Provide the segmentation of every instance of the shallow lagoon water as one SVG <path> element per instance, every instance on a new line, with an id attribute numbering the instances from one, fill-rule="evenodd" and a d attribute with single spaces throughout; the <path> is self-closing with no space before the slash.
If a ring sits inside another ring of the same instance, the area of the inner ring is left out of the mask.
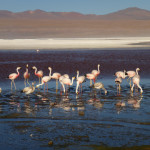
<path id="1" fill-rule="evenodd" d="M 101 149 L 120 148 L 145 149 L 150 148 L 150 121 L 149 117 L 150 113 L 150 82 L 149 77 L 150 71 L 149 67 L 150 57 L 150 51 L 146 50 L 122 50 L 118 51 L 112 50 L 81 51 L 77 50 L 73 51 L 49 51 L 44 50 L 39 53 L 35 51 L 23 51 L 0 51 L 0 87 L 2 88 L 2 92 L 0 96 L 0 134 L 2 138 L 0 144 L 2 149 Z M 83 75 L 97 68 L 98 63 L 102 64 L 100 68 L 101 72 L 96 82 L 103 82 L 109 94 L 105 95 L 103 91 L 95 90 L 89 87 L 89 79 L 83 85 L 83 91 L 78 95 L 75 94 L 75 89 L 76 83 L 71 86 L 67 94 L 60 93 L 60 84 L 57 94 L 55 88 L 55 80 L 51 80 L 48 84 L 49 88 L 47 93 L 42 89 L 36 89 L 34 93 L 28 96 L 20 92 L 24 87 L 23 73 L 25 72 L 25 65 L 29 63 L 29 72 L 31 73 L 30 82 L 35 81 L 38 83 L 38 78 L 34 76 L 34 71 L 30 68 L 35 65 L 38 69 L 42 69 L 44 71 L 44 75 L 48 75 L 48 66 L 52 67 L 52 72 L 68 73 L 71 77 L 76 75 L 76 70 L 79 70 L 81 75 Z M 116 86 L 114 82 L 115 77 L 113 73 L 119 70 L 135 70 L 136 66 L 142 70 L 139 73 L 141 77 L 141 85 L 144 91 L 142 96 L 136 88 L 132 95 L 127 79 L 123 80 L 121 94 L 117 95 Z M 17 87 L 17 91 L 10 91 L 10 80 L 6 78 L 9 74 L 15 72 L 16 66 L 21 66 L 20 75 L 15 81 Z M 120 102 L 124 104 L 124 106 L 117 106 Z M 53 145 L 47 143 L 52 141 Z"/>

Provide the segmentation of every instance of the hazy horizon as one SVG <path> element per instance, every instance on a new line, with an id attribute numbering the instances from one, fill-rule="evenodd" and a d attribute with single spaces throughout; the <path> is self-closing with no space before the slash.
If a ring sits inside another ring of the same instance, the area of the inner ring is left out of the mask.
<path id="1" fill-rule="evenodd" d="M 110 13 L 131 7 L 137 7 L 141 9 L 145 9 L 150 11 L 150 1 L 148 0 L 139 1 L 135 0 L 128 0 L 124 1 L 120 0 L 116 0 L 112 2 L 111 0 L 104 0 L 100 1 L 96 0 L 93 1 L 89 0 L 84 1 L 76 0 L 77 1 L 69 0 L 65 0 L 61 1 L 57 0 L 46 0 L 42 1 L 38 0 L 30 0 L 30 2 L 26 1 L 10 0 L 5 0 L 0 1 L 0 10 L 6 10 L 14 12 L 20 12 L 29 10 L 33 10 L 40 9 L 44 11 L 51 12 L 78 12 L 84 14 L 92 14 L 101 15 Z"/>

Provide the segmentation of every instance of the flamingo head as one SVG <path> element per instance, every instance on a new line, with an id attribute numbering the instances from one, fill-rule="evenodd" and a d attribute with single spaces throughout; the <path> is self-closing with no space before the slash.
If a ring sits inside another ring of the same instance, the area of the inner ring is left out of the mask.
<path id="1" fill-rule="evenodd" d="M 26 68 L 28 68 L 28 64 L 27 63 Z"/>
<path id="2" fill-rule="evenodd" d="M 135 69 L 138 71 L 140 71 L 140 68 Z"/>
<path id="3" fill-rule="evenodd" d="M 32 86 L 34 86 L 36 82 L 32 82 Z"/>
<path id="4" fill-rule="evenodd" d="M 98 64 L 98 67 L 100 67 L 100 64 Z"/>
<path id="5" fill-rule="evenodd" d="M 50 70 L 52 70 L 52 68 L 50 67 L 47 68 Z"/>
<path id="6" fill-rule="evenodd" d="M 21 67 L 17 67 L 17 70 L 21 69 Z"/>

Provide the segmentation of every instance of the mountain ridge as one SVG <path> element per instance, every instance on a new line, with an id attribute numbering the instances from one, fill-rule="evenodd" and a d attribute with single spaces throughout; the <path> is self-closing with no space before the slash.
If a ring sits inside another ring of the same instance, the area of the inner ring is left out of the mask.
<path id="1" fill-rule="evenodd" d="M 77 12 L 47 12 L 39 9 L 33 10 L 29 10 L 21 12 L 16 12 L 16 13 L 6 10 L 0 10 L 0 19 L 28 19 L 51 20 L 150 20 L 150 11 L 148 10 L 143 9 L 135 7 L 131 7 L 124 9 L 114 12 L 103 15 L 89 14 L 84 14 Z"/>

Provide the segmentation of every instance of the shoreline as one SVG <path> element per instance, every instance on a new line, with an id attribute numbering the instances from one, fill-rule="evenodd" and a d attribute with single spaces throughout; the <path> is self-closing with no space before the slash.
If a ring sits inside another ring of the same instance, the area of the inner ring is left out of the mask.
<path id="1" fill-rule="evenodd" d="M 59 50 L 68 49 L 88 49 L 86 50 L 93 49 L 114 49 L 121 48 L 125 49 L 132 48 L 134 49 L 139 48 L 150 48 L 150 37 L 117 37 L 112 38 L 53 38 L 25 39 L 0 39 L 0 50 L 16 50 L 23 49 L 30 50 L 35 49 L 33 50 L 40 49 L 54 50 L 61 49 Z"/>

